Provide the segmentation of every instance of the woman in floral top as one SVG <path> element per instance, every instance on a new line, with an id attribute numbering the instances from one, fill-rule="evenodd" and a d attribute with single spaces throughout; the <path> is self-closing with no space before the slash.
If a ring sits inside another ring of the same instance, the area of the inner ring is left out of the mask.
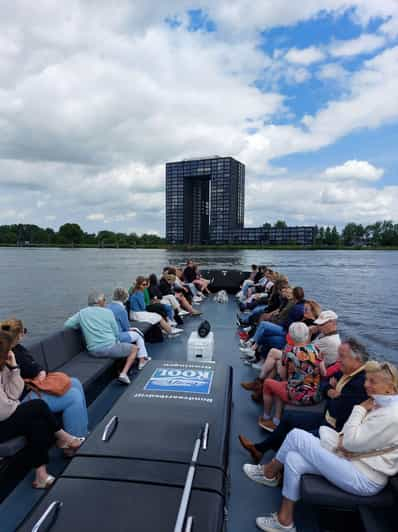
<path id="1" fill-rule="evenodd" d="M 321 398 L 320 382 L 322 376 L 326 375 L 326 369 L 321 355 L 316 346 L 310 343 L 310 332 L 306 324 L 302 322 L 294 322 L 289 328 L 289 338 L 292 344 L 287 344 L 282 355 L 282 369 L 281 373 L 282 381 L 277 381 L 273 379 L 265 379 L 263 388 L 264 414 L 258 421 L 259 426 L 272 433 L 279 423 L 282 413 L 284 404 L 309 405 L 320 402 Z M 270 416 L 274 404 L 275 408 L 274 417 Z"/>

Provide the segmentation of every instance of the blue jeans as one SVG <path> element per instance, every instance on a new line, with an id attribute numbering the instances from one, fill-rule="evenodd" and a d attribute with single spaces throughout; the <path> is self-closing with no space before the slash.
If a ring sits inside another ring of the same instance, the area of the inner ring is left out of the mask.
<path id="1" fill-rule="evenodd" d="M 88 432 L 88 416 L 85 396 L 83 388 L 79 380 L 75 378 L 71 378 L 72 384 L 70 389 L 62 396 L 57 396 L 41 392 L 39 396 L 34 390 L 30 392 L 24 397 L 23 402 L 36 399 L 41 399 L 45 401 L 52 412 L 57 413 L 62 411 L 63 426 L 66 431 L 74 436 L 81 437 L 87 436 Z"/>
<path id="2" fill-rule="evenodd" d="M 266 310 L 267 306 L 268 305 L 257 305 L 249 314 L 245 315 L 244 315 L 240 318 L 242 323 L 249 324 L 252 319 L 260 315 Z"/>
<path id="3" fill-rule="evenodd" d="M 286 336 L 286 330 L 280 325 L 267 321 L 262 321 L 258 326 L 255 334 L 253 337 L 254 342 L 260 345 L 267 343 L 270 337 L 283 337 L 284 340 Z"/>

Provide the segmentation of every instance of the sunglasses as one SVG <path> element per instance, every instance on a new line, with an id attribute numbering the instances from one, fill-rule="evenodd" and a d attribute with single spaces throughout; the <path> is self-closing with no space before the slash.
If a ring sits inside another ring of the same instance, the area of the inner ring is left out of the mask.
<path id="1" fill-rule="evenodd" d="M 6 332 L 10 332 L 11 330 L 11 326 L 9 325 L 3 325 L 2 324 L 1 329 Z M 20 331 L 24 334 L 27 334 L 27 328 L 24 327 L 22 331 Z"/>

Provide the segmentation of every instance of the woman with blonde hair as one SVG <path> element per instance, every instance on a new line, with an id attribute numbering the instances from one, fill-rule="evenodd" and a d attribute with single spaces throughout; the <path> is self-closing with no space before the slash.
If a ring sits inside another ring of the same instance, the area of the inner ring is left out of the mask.
<path id="1" fill-rule="evenodd" d="M 59 396 L 41 391 L 37 391 L 29 382 L 33 381 L 37 381 L 38 385 L 46 380 L 47 372 L 37 362 L 30 353 L 21 343 L 21 342 L 27 331 L 21 320 L 15 319 L 9 319 L 0 323 L 1 329 L 9 332 L 12 338 L 12 343 L 11 348 L 15 355 L 16 361 L 20 368 L 20 374 L 23 379 L 28 381 L 21 397 L 22 401 L 41 399 L 45 401 L 53 413 L 62 413 L 63 425 L 66 431 L 76 436 L 83 437 L 87 436 L 88 432 L 88 415 L 84 391 L 81 382 L 72 376 L 70 380 L 71 384 L 70 387 L 64 394 Z"/>
<path id="2" fill-rule="evenodd" d="M 146 279 L 142 276 L 137 276 L 135 284 L 129 300 L 130 302 L 130 319 L 133 320 L 151 323 L 152 325 L 159 324 L 162 330 L 167 334 L 171 336 L 175 336 L 183 332 L 182 329 L 171 327 L 167 321 L 155 312 L 150 312 L 146 311 L 146 307 L 144 295 L 144 290 L 146 286 Z"/>
<path id="3" fill-rule="evenodd" d="M 11 335 L 4 330 L 0 330 L 0 443 L 19 436 L 24 436 L 27 441 L 26 454 L 30 463 L 35 469 L 35 478 L 32 486 L 39 489 L 49 488 L 54 482 L 54 477 L 47 472 L 47 465 L 49 461 L 48 451 L 55 441 L 58 447 L 75 452 L 81 445 L 85 438 L 77 438 L 63 430 L 46 403 L 40 399 L 20 403 L 19 399 L 24 389 L 24 381 L 20 374 L 20 368 L 11 349 L 13 339 Z"/>
<path id="4" fill-rule="evenodd" d="M 244 465 L 244 471 L 249 478 L 263 485 L 276 486 L 283 472 L 282 502 L 279 511 L 266 517 L 259 517 L 256 521 L 258 527 L 265 531 L 278 530 L 295 531 L 293 516 L 295 503 L 300 499 L 300 484 L 302 475 L 309 474 L 322 475 L 330 482 L 346 492 L 359 496 L 375 495 L 385 487 L 390 477 L 398 474 L 398 372 L 395 366 L 387 362 L 380 363 L 373 361 L 367 364 L 365 387 L 369 399 L 354 407 L 350 416 L 340 433 L 329 427 L 320 427 L 320 439 L 301 429 L 294 429 L 290 432 L 273 460 L 265 466 Z"/>

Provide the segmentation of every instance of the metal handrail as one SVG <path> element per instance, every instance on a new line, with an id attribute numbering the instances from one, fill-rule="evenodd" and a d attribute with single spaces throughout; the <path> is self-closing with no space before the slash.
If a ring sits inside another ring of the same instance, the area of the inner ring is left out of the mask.
<path id="1" fill-rule="evenodd" d="M 183 532 L 184 523 L 187 511 L 193 483 L 198 458 L 201 446 L 203 450 L 207 450 L 209 424 L 205 423 L 195 441 L 191 461 L 186 478 L 175 525 L 174 532 Z M 189 516 L 186 525 L 185 532 L 191 532 L 193 521 L 193 516 Z"/>
<path id="2" fill-rule="evenodd" d="M 107 424 L 104 429 L 102 436 L 102 441 L 109 441 L 109 440 L 114 433 L 118 425 L 118 416 L 113 416 L 109 422 Z"/>
<path id="3" fill-rule="evenodd" d="M 62 507 L 63 503 L 60 501 L 56 500 L 51 503 L 36 523 L 34 524 L 31 532 L 39 532 L 40 529 L 48 517 L 53 511 L 58 512 L 61 507 Z"/>

